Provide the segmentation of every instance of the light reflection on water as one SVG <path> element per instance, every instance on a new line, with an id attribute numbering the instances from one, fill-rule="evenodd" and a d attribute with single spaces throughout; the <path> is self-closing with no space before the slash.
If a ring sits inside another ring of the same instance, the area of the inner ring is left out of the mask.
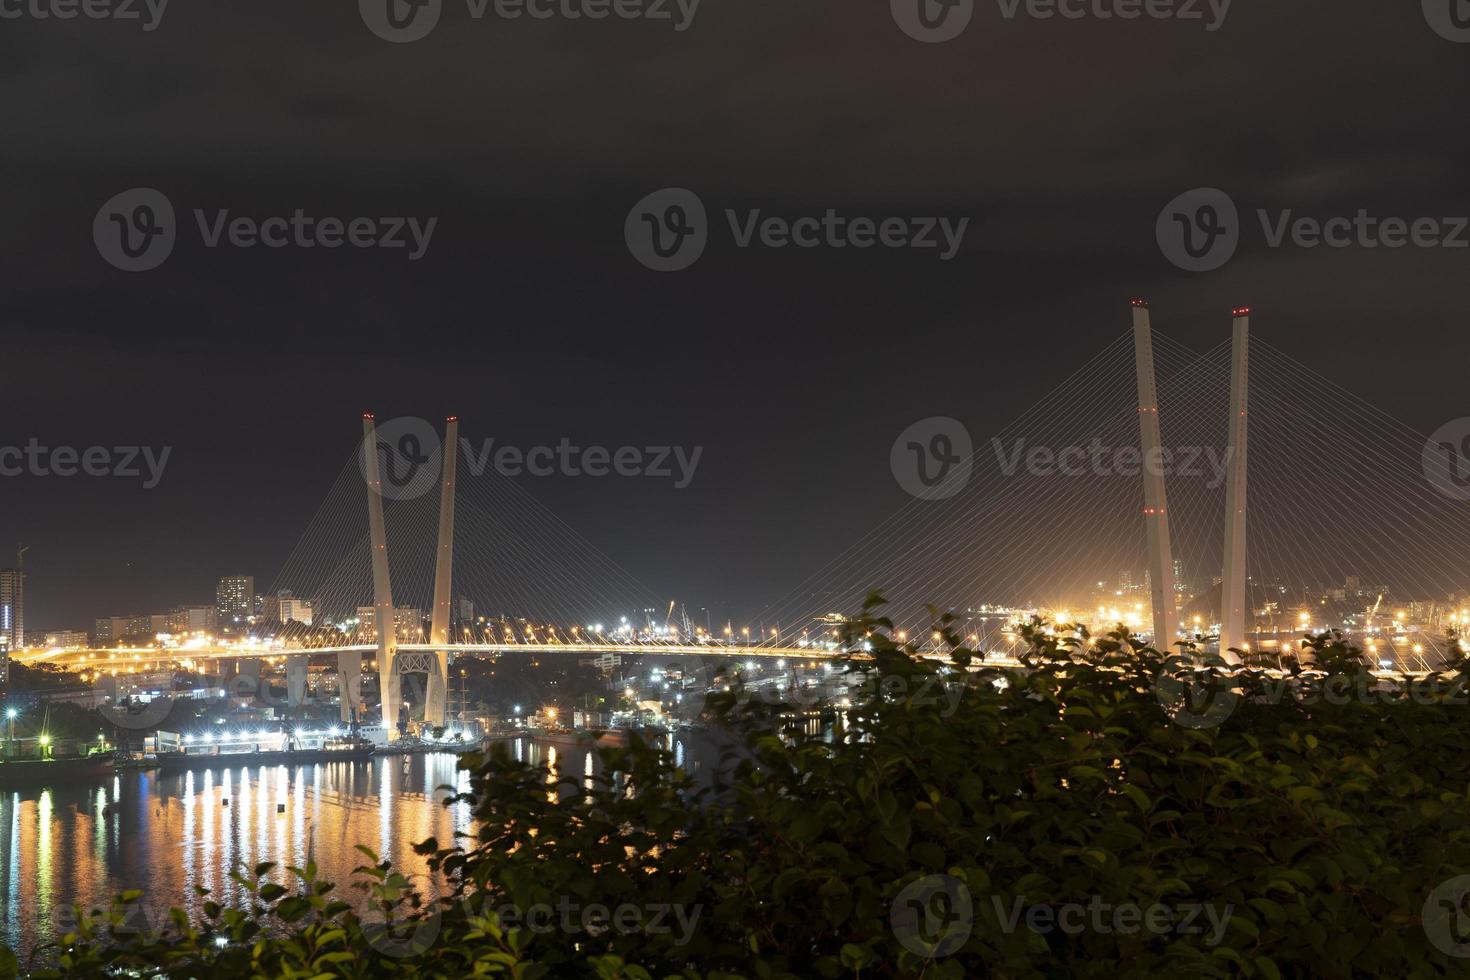
<path id="1" fill-rule="evenodd" d="M 457 756 L 449 753 L 294 766 L 242 765 L 163 776 L 156 772 L 128 772 L 97 782 L 62 783 L 51 787 L 0 792 L 0 897 L 5 913 L 0 939 L 23 958 L 63 936 L 72 921 L 71 906 L 104 907 L 123 890 L 142 889 L 149 923 L 162 926 L 169 908 L 177 905 L 198 916 L 204 900 L 195 893 L 195 885 L 212 891 L 210 898 L 227 905 L 241 901 L 243 890 L 229 875 L 268 860 L 278 865 L 269 877 L 290 887 L 295 883 L 284 868 L 315 859 L 322 879 L 337 882 L 339 897 L 358 905 L 366 896 L 350 887 L 353 870 L 368 861 L 354 846 L 363 843 L 417 882 L 423 894 L 434 895 L 425 858 L 414 853 L 411 845 L 434 836 L 442 848 L 473 828 L 469 803 L 442 806 L 445 784 L 468 792 L 470 774 L 456 770 Z M 586 747 L 518 738 L 511 744 L 515 758 L 535 764 L 547 761 L 558 775 L 579 775 L 588 782 L 601 764 Z M 718 755 L 704 739 L 673 735 L 663 740 L 692 773 L 707 772 Z"/>
<path id="2" fill-rule="evenodd" d="M 142 889 L 150 923 L 161 924 L 170 905 L 198 914 L 204 901 L 193 887 L 209 888 L 215 901 L 239 902 L 243 890 L 228 874 L 269 860 L 279 866 L 269 877 L 289 885 L 284 868 L 314 858 L 325 878 L 337 882 L 345 900 L 359 901 L 360 895 L 345 886 L 354 868 L 368 861 L 353 845 L 366 844 L 410 875 L 425 876 L 426 859 L 413 853 L 411 844 L 433 836 L 445 847 L 472 825 L 467 802 L 444 808 L 442 784 L 468 791 L 468 772 L 457 772 L 454 754 L 440 754 L 294 766 L 245 765 L 164 776 L 156 772 L 128 772 L 99 784 L 73 783 L 0 793 L 0 897 L 5 913 L 0 939 L 24 956 L 64 935 L 73 919 L 70 906 L 103 907 L 124 890 Z"/>

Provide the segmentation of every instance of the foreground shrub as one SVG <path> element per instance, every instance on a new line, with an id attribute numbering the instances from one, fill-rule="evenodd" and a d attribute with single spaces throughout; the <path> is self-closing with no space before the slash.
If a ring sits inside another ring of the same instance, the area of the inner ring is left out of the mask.
<path id="1" fill-rule="evenodd" d="M 753 706 L 738 690 L 711 700 L 711 718 L 740 739 L 720 779 L 698 783 L 665 752 L 640 742 L 601 752 L 603 777 L 564 779 L 514 760 L 503 747 L 468 757 L 478 831 L 465 841 L 423 843 L 444 899 L 423 902 L 405 879 L 367 853 L 362 875 L 377 911 L 358 915 L 308 867 L 282 881 L 269 865 L 242 876 L 255 900 L 248 909 L 208 908 L 198 923 L 178 914 L 164 935 L 122 931 L 132 894 L 67 938 L 47 976 L 469 977 L 832 977 L 1465 976 L 1470 926 L 1452 879 L 1470 873 L 1470 778 L 1463 665 L 1416 686 L 1412 697 L 1395 697 L 1336 636 L 1311 637 L 1303 650 L 1319 672 L 1195 672 L 1191 653 L 1167 657 L 1122 633 L 1096 638 L 1076 630 L 1029 627 L 1022 671 L 987 666 L 951 637 L 947 664 L 895 645 L 875 601 L 847 630 L 852 707 L 827 711 L 822 735 L 805 735 L 786 725 L 790 712 Z"/>

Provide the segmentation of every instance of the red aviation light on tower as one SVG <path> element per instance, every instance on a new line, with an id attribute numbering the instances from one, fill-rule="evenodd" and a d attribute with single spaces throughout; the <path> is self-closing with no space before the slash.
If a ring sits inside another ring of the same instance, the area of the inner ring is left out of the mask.
<path id="1" fill-rule="evenodd" d="M 365 420 L 375 420 L 375 414 L 370 412 L 365 412 L 362 417 Z"/>
<path id="2" fill-rule="evenodd" d="M 1148 300 L 1140 298 L 1135 298 L 1130 301 L 1130 305 L 1135 308 L 1149 309 L 1149 304 Z"/>
<path id="3" fill-rule="evenodd" d="M 449 423 L 458 422 L 458 416 L 450 416 L 446 418 L 446 422 Z"/>
<path id="4" fill-rule="evenodd" d="M 1231 315 L 1236 318 L 1247 317 L 1251 315 L 1251 307 L 1247 306 L 1234 308 Z"/>

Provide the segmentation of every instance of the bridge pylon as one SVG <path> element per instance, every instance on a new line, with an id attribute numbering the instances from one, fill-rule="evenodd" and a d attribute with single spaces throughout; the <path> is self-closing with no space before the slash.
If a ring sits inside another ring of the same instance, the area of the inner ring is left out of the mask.
<path id="1" fill-rule="evenodd" d="M 391 741 L 397 726 L 401 696 L 401 676 L 398 671 L 395 615 L 387 550 L 378 443 L 373 414 L 363 416 L 364 439 L 363 444 L 365 473 L 368 486 L 369 530 L 374 591 L 374 612 L 383 724 Z M 349 686 L 346 676 L 342 677 L 342 711 L 344 720 L 354 720 L 361 706 L 361 656 L 357 655 L 356 671 L 358 682 Z"/>
<path id="2" fill-rule="evenodd" d="M 1250 310 L 1244 307 L 1233 310 L 1232 357 L 1230 407 L 1227 448 L 1227 475 L 1225 511 L 1224 560 L 1222 575 L 1220 655 L 1231 663 L 1238 659 L 1230 650 L 1241 649 L 1246 637 L 1247 611 L 1250 605 L 1246 575 L 1246 550 L 1249 332 Z"/>
<path id="3" fill-rule="evenodd" d="M 1144 498 L 1144 512 L 1152 609 L 1152 634 L 1154 647 L 1165 653 L 1171 652 L 1176 638 L 1176 615 L 1170 533 L 1160 429 L 1150 310 L 1147 301 L 1139 299 L 1132 301 Z"/>
<path id="4" fill-rule="evenodd" d="M 433 608 L 431 616 L 430 643 L 439 645 L 430 658 L 424 720 L 427 725 L 444 726 L 448 723 L 448 646 L 452 644 L 452 581 L 455 516 L 455 486 L 457 471 L 458 417 L 450 417 L 446 422 L 444 445 Z"/>

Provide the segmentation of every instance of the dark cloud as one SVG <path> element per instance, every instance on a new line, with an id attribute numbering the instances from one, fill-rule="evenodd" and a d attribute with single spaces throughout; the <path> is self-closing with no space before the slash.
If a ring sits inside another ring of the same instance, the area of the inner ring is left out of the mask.
<path id="1" fill-rule="evenodd" d="M 35 620 L 50 627 L 206 597 L 214 575 L 242 568 L 268 580 L 351 449 L 360 410 L 434 416 L 453 410 L 510 440 L 679 441 L 707 446 L 700 482 L 684 493 L 566 480 L 531 487 L 642 579 L 693 604 L 754 608 L 783 591 L 904 499 L 887 474 L 888 442 L 915 418 L 948 413 L 989 434 L 1036 397 L 1032 365 L 1066 370 L 1124 330 L 1129 295 L 1151 295 L 1160 329 L 1205 347 L 1225 336 L 1225 310 L 1253 301 L 1261 334 L 1426 431 L 1466 411 L 1454 381 L 1468 288 L 1463 251 L 1269 250 L 1251 224 L 1255 208 L 1412 216 L 1470 213 L 1459 96 L 1470 76 L 1470 48 L 1435 36 L 1415 3 L 1234 3 L 1221 31 L 1175 22 L 1005 21 L 995 3 L 979 3 L 971 30 L 948 45 L 919 45 L 896 29 L 886 3 L 705 0 L 688 32 L 646 22 L 473 21 L 453 2 L 429 39 L 393 46 L 368 33 L 352 4 L 171 2 L 157 31 L 111 22 L 4 21 L 0 39 L 4 275 L 5 437 L 88 443 L 126 436 L 177 447 L 169 482 L 150 495 L 94 486 L 6 480 L 0 537 L 33 544 Z M 623 218 L 634 201 L 664 185 L 694 188 L 713 211 L 969 216 L 973 226 L 956 261 L 888 252 L 739 250 L 724 235 L 690 271 L 662 277 L 637 266 L 622 244 Z M 440 219 L 430 252 L 416 264 L 393 252 L 207 250 L 193 234 L 158 271 L 128 276 L 100 261 L 89 232 L 101 202 L 134 185 L 161 188 L 180 210 L 229 208 L 233 215 L 425 215 Z M 1162 258 L 1152 230 L 1163 203 L 1197 185 L 1229 190 L 1249 220 L 1239 256 L 1219 273 L 1187 275 Z"/>

